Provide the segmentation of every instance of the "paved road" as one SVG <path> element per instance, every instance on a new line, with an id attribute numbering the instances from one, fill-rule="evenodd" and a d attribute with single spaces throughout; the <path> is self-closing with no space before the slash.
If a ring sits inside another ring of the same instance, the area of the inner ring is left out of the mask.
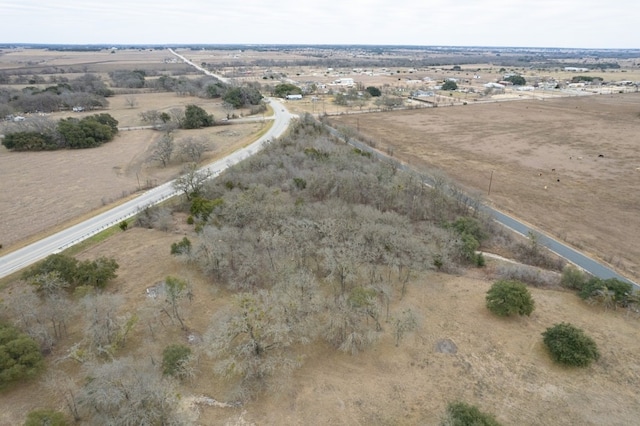
<path id="1" fill-rule="evenodd" d="M 583 254 L 554 238 L 549 236 L 498 210 L 483 204 L 480 208 L 481 211 L 491 216 L 499 223 L 511 230 L 525 236 L 529 235 L 530 232 L 537 236 L 539 243 L 558 255 L 591 274 L 604 279 L 615 278 L 632 284 L 636 290 L 640 290 L 640 285 L 621 275 L 610 268 Z M 347 142 L 356 148 L 370 152 L 378 158 L 387 161 L 392 161 L 397 163 L 397 160 L 393 159 L 361 142 L 354 140 L 350 140 Z M 425 177 L 424 183 L 433 187 L 434 181 L 429 177 Z M 398 164 L 398 167 L 403 170 L 409 170 L 408 166 L 404 164 Z M 341 137 L 339 133 L 334 129 L 330 129 L 336 136 Z"/>
<path id="2" fill-rule="evenodd" d="M 219 80 L 224 83 L 229 83 L 230 79 L 221 76 L 213 73 L 205 69 L 189 60 L 183 56 L 174 51 L 173 49 L 169 48 L 168 50 L 174 55 L 189 65 L 192 66 L 205 74 L 213 77 L 218 79 Z"/>
<path id="3" fill-rule="evenodd" d="M 76 244 L 107 228 L 135 215 L 141 210 L 176 195 L 177 191 L 173 187 L 173 180 L 150 190 L 136 198 L 88 220 L 20 249 L 10 253 L 0 258 L 0 278 L 4 277 L 22 269 L 47 256 Z M 273 99 L 269 101 L 273 108 L 275 116 L 273 124 L 267 132 L 252 144 L 202 168 L 211 172 L 213 178 L 224 170 L 257 152 L 270 141 L 282 135 L 288 128 L 291 118 L 296 117 L 289 113 L 281 103 Z"/>

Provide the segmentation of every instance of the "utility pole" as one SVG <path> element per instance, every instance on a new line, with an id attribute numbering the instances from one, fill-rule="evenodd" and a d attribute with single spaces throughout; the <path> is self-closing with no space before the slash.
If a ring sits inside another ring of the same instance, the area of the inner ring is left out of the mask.
<path id="1" fill-rule="evenodd" d="M 491 172 L 489 186 L 488 191 L 488 195 L 490 195 L 491 188 L 493 175 L 493 169 Z"/>

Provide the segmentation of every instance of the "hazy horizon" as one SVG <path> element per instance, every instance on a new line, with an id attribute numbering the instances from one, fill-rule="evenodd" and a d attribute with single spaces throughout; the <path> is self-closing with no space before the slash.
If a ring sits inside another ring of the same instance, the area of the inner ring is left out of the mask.
<path id="1" fill-rule="evenodd" d="M 108 4 L 97 4 L 76 0 L 59 0 L 46 3 L 34 0 L 24 0 L 20 2 L 0 1 L 4 24 L 0 29 L 0 44 L 137 45 L 183 45 L 188 44 L 217 45 L 354 45 L 559 48 L 578 49 L 640 49 L 640 36 L 636 30 L 640 17 L 640 9 L 635 2 L 624 0 L 609 4 L 588 0 L 525 0 L 514 2 L 499 0 L 445 2 L 437 0 L 428 3 L 415 0 L 402 0 L 392 3 L 380 0 L 345 2 L 330 0 L 311 5 L 292 0 L 281 0 L 276 4 L 255 0 L 232 3 L 216 1 L 186 0 L 178 4 L 174 2 L 141 0 L 134 3 L 114 0 Z"/>

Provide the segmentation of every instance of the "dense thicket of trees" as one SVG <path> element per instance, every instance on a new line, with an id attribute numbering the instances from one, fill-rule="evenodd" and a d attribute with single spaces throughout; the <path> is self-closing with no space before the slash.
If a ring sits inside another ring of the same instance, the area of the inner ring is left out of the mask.
<path id="1" fill-rule="evenodd" d="M 234 305 L 217 313 L 206 336 L 208 351 L 217 360 L 216 371 L 222 375 L 237 378 L 243 393 L 257 390 L 299 365 L 295 347 L 320 338 L 339 350 L 352 353 L 364 350 L 376 341 L 381 333 L 390 332 L 398 345 L 405 334 L 415 329 L 419 320 L 409 311 L 393 312 L 392 301 L 402 299 L 417 271 L 438 270 L 453 271 L 469 263 L 468 246 L 460 237 L 461 233 L 481 235 L 485 221 L 480 218 L 466 222 L 457 220 L 471 213 L 468 207 L 475 202 L 443 180 L 434 188 L 425 187 L 420 176 L 399 172 L 394 165 L 378 161 L 337 141 L 308 115 L 293 128 L 290 136 L 272 144 L 259 154 L 230 169 L 219 180 L 202 182 L 195 198 L 189 188 L 184 189 L 186 206 L 200 235 L 188 250 L 174 252 L 203 271 L 213 284 L 237 292 Z"/>
<path id="2" fill-rule="evenodd" d="M 108 104 L 106 98 L 112 96 L 113 92 L 100 77 L 94 74 L 85 74 L 79 77 L 70 80 L 65 78 L 63 82 L 42 88 L 35 86 L 28 86 L 20 90 L 7 88 L 0 89 L 0 111 L 4 111 L 3 115 L 18 113 L 51 112 L 65 110 L 78 106 L 87 109 L 105 108 Z"/>
<path id="3" fill-rule="evenodd" d="M 177 415 L 178 395 L 172 383 L 162 377 L 159 371 L 151 366 L 149 362 L 138 361 L 128 358 L 121 358 L 108 363 L 87 365 L 86 372 L 87 379 L 77 399 L 81 413 L 90 417 L 93 424 L 116 425 L 163 425 L 170 426 L 187 424 Z"/>
<path id="4" fill-rule="evenodd" d="M 62 140 L 62 146 L 73 149 L 97 147 L 105 142 L 111 141 L 118 132 L 118 121 L 108 114 L 104 113 L 81 118 L 83 119 L 71 118 L 61 119 L 58 123 L 57 130 Z"/>
<path id="5" fill-rule="evenodd" d="M 222 98 L 225 102 L 235 108 L 239 108 L 247 106 L 260 104 L 263 97 L 257 88 L 249 86 L 237 86 L 226 91 Z"/>
<path id="6" fill-rule="evenodd" d="M 112 81 L 112 85 L 115 87 L 130 88 L 141 88 L 145 86 L 145 82 L 146 72 L 143 70 L 119 70 L 108 73 Z"/>
<path id="7" fill-rule="evenodd" d="M 39 128 L 37 122 L 32 126 L 35 130 L 30 129 L 8 132 L 2 142 L 7 149 L 18 151 L 28 151 L 51 150 L 68 148 L 73 149 L 90 148 L 99 146 L 113 139 L 118 131 L 118 121 L 108 114 L 104 113 L 84 117 L 80 119 L 71 117 L 60 120 L 54 128 L 49 127 L 45 129 Z"/>

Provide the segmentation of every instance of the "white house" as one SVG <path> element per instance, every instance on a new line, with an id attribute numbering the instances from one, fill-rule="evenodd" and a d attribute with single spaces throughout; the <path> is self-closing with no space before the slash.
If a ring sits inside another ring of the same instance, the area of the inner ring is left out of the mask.
<path id="1" fill-rule="evenodd" d="M 591 70 L 588 68 L 569 67 L 564 67 L 564 71 L 573 72 L 587 72 Z"/>
<path id="2" fill-rule="evenodd" d="M 351 87 L 355 85 L 353 78 L 339 78 L 332 83 L 335 85 L 337 85 Z"/>
<path id="3" fill-rule="evenodd" d="M 483 87 L 487 88 L 504 89 L 505 87 L 506 86 L 498 83 L 490 82 L 483 85 L 485 86 Z"/>

